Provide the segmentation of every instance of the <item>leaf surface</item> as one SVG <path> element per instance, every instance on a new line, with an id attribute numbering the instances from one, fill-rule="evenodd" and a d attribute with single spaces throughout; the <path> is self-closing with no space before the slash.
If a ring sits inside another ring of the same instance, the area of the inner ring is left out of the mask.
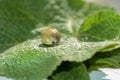
<path id="1" fill-rule="evenodd" d="M 108 11 L 103 11 L 105 10 L 95 13 L 97 14 L 92 15 L 86 19 L 79 31 L 79 40 L 82 41 L 93 42 L 100 41 L 104 41 L 111 40 L 116 41 L 120 39 L 120 35 L 119 37 L 120 31 L 120 26 L 119 28 L 120 24 L 120 17 L 116 12 Z"/>
<path id="2" fill-rule="evenodd" d="M 103 67 L 103 68 L 108 67 L 116 68 L 120 68 L 120 59 L 119 61 L 120 57 L 120 49 L 118 49 L 120 48 L 116 49 L 112 51 L 102 52 L 101 54 L 101 52 L 96 54 L 92 59 L 91 58 L 89 62 L 91 63 L 89 70 L 97 69 Z"/>
<path id="3" fill-rule="evenodd" d="M 23 43 L 11 48 L 0 55 L 0 73 L 1 75 L 17 79 L 27 80 L 37 80 L 41 79 L 41 80 L 46 78 L 52 74 L 52 73 L 62 61 L 68 61 L 73 62 L 73 61 L 77 62 L 81 62 L 91 58 L 96 52 L 100 52 L 101 51 L 107 47 L 112 45 L 114 44 L 115 46 L 109 48 L 111 49 L 115 47 L 120 47 L 120 42 L 84 42 L 80 42 L 80 43 L 74 38 L 70 38 L 66 39 L 63 38 L 59 46 L 51 47 L 49 47 L 43 46 L 40 39 L 30 40 L 27 41 Z"/>

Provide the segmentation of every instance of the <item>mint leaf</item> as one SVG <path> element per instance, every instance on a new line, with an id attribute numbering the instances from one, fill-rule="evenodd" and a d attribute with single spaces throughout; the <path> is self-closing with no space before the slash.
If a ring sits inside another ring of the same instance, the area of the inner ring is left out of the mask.
<path id="1" fill-rule="evenodd" d="M 108 10 L 104 10 L 99 12 L 98 12 L 88 17 L 82 25 L 79 31 L 79 39 L 82 43 L 82 41 L 91 42 L 98 42 L 105 41 L 103 42 L 111 41 L 115 42 L 119 41 L 120 37 L 119 35 L 120 33 L 119 34 L 120 26 L 119 28 L 120 24 L 119 25 L 120 21 L 120 17 L 116 12 Z M 115 47 L 117 46 L 113 44 L 113 45 L 108 46 L 105 48 L 101 49 L 101 52 L 97 53 L 96 53 L 94 57 L 85 63 L 87 63 L 90 65 L 86 65 L 90 67 L 89 71 L 90 70 L 97 69 L 97 68 L 104 67 L 114 67 L 118 68 L 120 67 L 118 57 L 119 59 L 119 50 L 116 50 L 114 52 L 113 48 L 114 46 L 114 49 L 117 49 L 118 47 L 119 46 Z"/>
<path id="2" fill-rule="evenodd" d="M 96 42 L 98 43 L 90 42 L 80 42 L 80 43 L 74 38 L 67 38 L 69 39 L 63 38 L 59 46 L 53 47 L 48 47 L 42 46 L 41 39 L 29 40 L 21 44 L 11 48 L 6 51 L 0 55 L 0 74 L 4 76 L 10 77 L 16 79 L 20 79 L 25 80 L 23 79 L 32 80 L 37 80 L 41 79 L 41 80 L 46 78 L 51 75 L 51 74 L 62 61 L 70 61 L 81 62 L 91 58 L 96 52 L 99 52 L 105 48 L 114 44 L 119 47 L 120 46 L 120 42 Z M 113 48 L 114 49 L 115 45 Z"/>
<path id="3" fill-rule="evenodd" d="M 75 67 L 72 69 L 68 71 L 63 71 L 53 76 L 53 79 L 56 80 L 80 80 L 78 79 L 83 80 L 90 80 L 89 77 L 87 70 L 84 64 L 80 64 L 79 66 Z"/>
<path id="4" fill-rule="evenodd" d="M 101 67 L 109 67 L 120 68 L 120 59 L 119 61 L 120 55 L 120 49 L 116 49 L 112 51 L 103 52 L 101 53 L 97 53 L 92 59 L 91 58 L 89 62 L 91 63 L 90 69 L 89 70 L 97 69 Z"/>
<path id="5" fill-rule="evenodd" d="M 81 33 L 88 30 L 93 27 L 93 26 L 98 24 L 103 21 L 109 18 L 112 18 L 120 16 L 117 14 L 117 12 L 110 10 L 103 10 L 98 12 L 97 12 L 89 16 L 85 19 L 83 25 L 82 23 L 82 27 L 80 27 L 79 33 Z"/>
<path id="6" fill-rule="evenodd" d="M 119 40 L 120 36 L 119 37 L 120 32 L 119 34 L 120 30 L 119 32 L 120 29 L 119 24 L 120 26 L 119 22 L 120 24 L 120 17 L 116 12 L 110 11 L 101 11 L 97 13 L 93 15 L 92 15 L 86 19 L 84 23 L 80 29 L 79 32 L 79 39 L 82 41 L 94 41 L 92 42 L 97 41 L 113 40 Z"/>
<path id="7" fill-rule="evenodd" d="M 29 41 L 12 48 L 8 50 L 0 55 L 0 75 L 1 75 L 12 78 L 16 80 L 41 80 L 46 78 L 52 74 L 52 70 L 53 72 L 59 64 L 60 66 L 61 61 L 60 59 L 53 55 L 48 52 L 46 52 L 46 48 L 43 47 L 41 51 L 41 49 L 39 49 L 39 42 L 41 41 L 36 42 L 34 39 L 33 41 Z"/>

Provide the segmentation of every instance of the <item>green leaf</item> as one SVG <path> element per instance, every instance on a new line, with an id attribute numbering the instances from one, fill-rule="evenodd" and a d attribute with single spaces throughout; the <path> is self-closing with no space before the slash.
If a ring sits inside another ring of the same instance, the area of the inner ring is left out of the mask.
<path id="1" fill-rule="evenodd" d="M 54 70 L 55 70 L 58 65 L 60 65 L 61 61 L 60 59 L 53 55 L 48 52 L 46 52 L 46 48 L 43 47 L 41 51 L 41 49 L 39 49 L 39 42 L 40 42 L 38 39 L 37 43 L 34 39 L 33 41 L 29 41 L 25 43 L 19 45 L 10 49 L 11 50 L 7 50 L 4 54 L 3 52 L 0 56 L 0 75 L 12 78 L 16 80 L 41 80 L 46 78 L 51 75 Z"/>
<path id="2" fill-rule="evenodd" d="M 102 52 L 103 53 L 98 53 L 91 59 L 90 59 L 89 63 L 91 63 L 89 71 L 90 70 L 97 69 L 103 67 L 109 67 L 120 68 L 120 48 L 118 49 L 116 49 L 112 51 Z"/>
<path id="3" fill-rule="evenodd" d="M 107 19 L 112 17 L 112 18 L 120 16 L 117 14 L 117 12 L 110 10 L 103 10 L 98 12 L 97 12 L 89 16 L 85 19 L 83 24 L 82 25 L 82 26 L 79 31 L 81 33 L 88 30 L 94 26 L 94 25 L 98 24 L 103 21 Z"/>
<path id="4" fill-rule="evenodd" d="M 68 71 L 63 71 L 59 73 L 58 73 L 55 75 L 53 77 L 54 80 L 90 80 L 89 77 L 87 70 L 84 64 L 80 64 L 79 66 L 75 67 L 72 69 Z"/>
<path id="5" fill-rule="evenodd" d="M 120 17 L 116 12 L 103 10 L 104 11 L 101 11 L 95 14 L 90 16 L 86 19 L 84 23 L 81 27 L 79 31 L 79 37 L 80 41 L 94 41 L 92 42 L 97 41 L 113 40 L 119 40 L 120 38 L 120 26 L 119 28 L 120 24 Z"/>
<path id="6" fill-rule="evenodd" d="M 81 62 L 91 58 L 95 53 L 100 51 L 106 48 L 106 47 L 110 46 L 114 44 L 116 46 L 112 47 L 109 47 L 114 49 L 114 47 L 120 47 L 120 42 L 96 42 L 98 43 L 90 42 L 80 42 L 80 43 L 74 38 L 67 38 L 69 39 L 63 38 L 61 41 L 60 45 L 58 46 L 53 47 L 49 47 L 43 46 L 40 39 L 30 40 L 27 41 L 23 43 L 9 49 L 0 55 L 0 73 L 1 75 L 17 79 L 18 80 L 37 80 L 46 78 L 51 75 L 51 74 L 62 61 L 70 61 Z"/>

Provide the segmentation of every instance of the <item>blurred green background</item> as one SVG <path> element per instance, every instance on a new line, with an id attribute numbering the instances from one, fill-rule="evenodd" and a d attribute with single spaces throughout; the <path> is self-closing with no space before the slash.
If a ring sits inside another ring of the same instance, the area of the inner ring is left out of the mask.
<path id="1" fill-rule="evenodd" d="M 120 13 L 120 0 L 85 0 L 88 2 L 93 2 L 98 4 L 107 5 L 113 7 Z"/>

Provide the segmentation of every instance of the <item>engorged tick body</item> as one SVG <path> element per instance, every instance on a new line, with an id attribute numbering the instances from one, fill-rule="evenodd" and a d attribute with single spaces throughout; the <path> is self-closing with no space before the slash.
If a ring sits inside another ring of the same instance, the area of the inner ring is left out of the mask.
<path id="1" fill-rule="evenodd" d="M 44 30 L 41 35 L 41 39 L 43 44 L 49 46 L 55 46 L 59 44 L 60 40 L 60 32 L 55 28 L 48 28 Z"/>

